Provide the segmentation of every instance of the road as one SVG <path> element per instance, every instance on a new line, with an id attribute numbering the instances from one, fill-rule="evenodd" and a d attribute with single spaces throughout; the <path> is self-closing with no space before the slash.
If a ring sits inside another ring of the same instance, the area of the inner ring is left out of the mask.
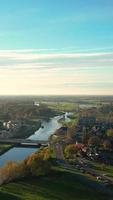
<path id="1" fill-rule="evenodd" d="M 54 145 L 56 156 L 57 159 L 62 160 L 64 159 L 62 151 L 62 145 L 59 143 L 57 143 Z"/>
<path id="2" fill-rule="evenodd" d="M 104 175 L 103 172 L 99 171 L 98 172 L 90 167 L 88 164 L 88 160 L 84 158 L 78 158 L 78 163 L 83 166 L 83 167 L 85 171 L 86 172 L 91 175 L 97 177 L 101 177 L 99 178 L 109 182 L 113 184 L 113 178 L 108 176 L 109 175 Z"/>

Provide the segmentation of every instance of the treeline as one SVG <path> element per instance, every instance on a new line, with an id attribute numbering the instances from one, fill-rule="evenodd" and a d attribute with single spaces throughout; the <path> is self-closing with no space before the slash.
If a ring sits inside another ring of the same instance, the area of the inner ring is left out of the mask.
<path id="1" fill-rule="evenodd" d="M 21 162 L 8 161 L 4 167 L 2 168 L 0 168 L 0 184 L 8 183 L 8 182 L 25 177 L 32 176 L 36 176 L 45 175 L 49 173 L 51 169 L 50 154 L 48 148 L 44 148 L 44 149 L 38 151 L 40 152 L 36 152 L 31 155 L 23 161 Z"/>
<path id="2" fill-rule="evenodd" d="M 33 120 L 26 120 L 24 119 L 20 122 L 22 122 L 20 127 L 19 127 L 15 130 L 16 129 L 10 131 L 12 131 L 12 136 L 10 137 L 15 138 L 27 138 L 33 134 L 34 134 L 34 132 L 38 130 L 41 126 L 41 120 L 39 120 L 39 119 L 35 121 Z"/>
<path id="3" fill-rule="evenodd" d="M 80 109 L 78 112 L 79 119 L 81 117 L 95 117 L 97 121 L 106 121 L 113 122 L 113 104 L 111 103 L 107 103 L 109 104 L 104 104 L 98 107 L 86 108 Z"/>
<path id="4" fill-rule="evenodd" d="M 26 104 L 24 103 L 18 103 L 14 102 L 12 103 L 0 104 L 0 120 L 8 121 L 10 120 L 31 119 L 44 118 L 46 119 L 55 115 L 56 113 L 56 111 L 50 108 L 45 104 L 41 104 L 38 106 L 33 104 L 33 102 L 31 103 Z"/>

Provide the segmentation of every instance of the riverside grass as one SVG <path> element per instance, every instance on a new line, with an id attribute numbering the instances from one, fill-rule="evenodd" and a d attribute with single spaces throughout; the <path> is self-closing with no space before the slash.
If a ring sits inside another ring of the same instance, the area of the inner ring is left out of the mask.
<path id="1" fill-rule="evenodd" d="M 76 176 L 73 176 L 73 174 L 65 172 L 58 172 L 56 173 L 48 176 L 36 177 L 28 178 L 25 180 L 23 179 L 16 182 L 9 183 L 0 187 L 0 200 L 14 200 L 12 199 L 19 200 L 98 200 L 113 200 L 113 196 L 110 196 L 110 195 L 99 190 L 95 190 L 94 188 L 90 187 L 82 182 L 82 180 L 78 180 Z"/>

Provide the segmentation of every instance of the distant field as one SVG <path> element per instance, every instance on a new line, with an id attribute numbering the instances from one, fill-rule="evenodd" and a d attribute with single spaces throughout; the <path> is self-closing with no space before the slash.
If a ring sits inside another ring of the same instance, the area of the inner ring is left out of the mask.
<path id="1" fill-rule="evenodd" d="M 77 104 L 72 102 L 43 102 L 47 104 L 49 108 L 54 109 L 58 111 L 73 111 L 77 108 Z"/>
<path id="2" fill-rule="evenodd" d="M 77 179 L 77 177 L 65 172 L 61 173 L 55 174 L 53 176 L 37 178 L 33 178 L 19 181 L 14 183 L 7 184 L 1 187 L 0 188 L 0 189 L 2 193 L 0 193 L 0 200 L 14 200 L 12 199 L 19 200 L 113 200 L 113 197 L 109 196 L 109 195 L 104 193 L 104 191 L 100 192 L 90 187 L 83 182 Z"/>

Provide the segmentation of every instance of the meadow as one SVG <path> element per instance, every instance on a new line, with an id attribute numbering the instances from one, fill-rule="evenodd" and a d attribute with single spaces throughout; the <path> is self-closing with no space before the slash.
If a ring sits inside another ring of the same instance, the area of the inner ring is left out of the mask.
<path id="1" fill-rule="evenodd" d="M 98 200 L 113 200 L 113 198 L 110 194 L 104 193 L 105 192 L 94 188 L 88 184 L 86 185 L 82 179 L 79 179 L 77 176 L 67 172 L 57 172 L 52 175 L 41 177 L 29 178 L 15 182 L 14 182 L 1 186 L 0 191 L 0 199 L 7 200 L 14 200 L 12 199 L 19 200 Z"/>

